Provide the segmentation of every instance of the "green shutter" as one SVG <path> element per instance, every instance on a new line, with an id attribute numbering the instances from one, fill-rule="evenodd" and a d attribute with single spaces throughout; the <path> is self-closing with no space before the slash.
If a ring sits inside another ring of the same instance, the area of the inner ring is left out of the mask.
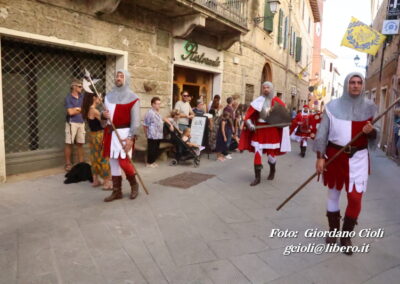
<path id="1" fill-rule="evenodd" d="M 286 17 L 284 23 L 284 27 L 283 42 L 283 48 L 286 49 L 288 44 L 288 17 Z"/>
<path id="2" fill-rule="evenodd" d="M 282 38 L 283 28 L 282 30 L 283 22 L 283 13 L 281 8 L 279 11 L 279 16 L 278 33 L 278 38 L 277 36 L 278 41 L 278 45 L 281 45 L 282 43 Z"/>
<path id="3" fill-rule="evenodd" d="M 270 9 L 270 5 L 266 0 L 265 4 L 264 15 L 264 29 L 269 32 L 273 32 L 273 15 Z"/>
<path id="4" fill-rule="evenodd" d="M 300 62 L 301 61 L 302 51 L 302 39 L 301 37 L 297 37 L 296 40 L 296 53 L 295 60 L 296 62 Z"/>

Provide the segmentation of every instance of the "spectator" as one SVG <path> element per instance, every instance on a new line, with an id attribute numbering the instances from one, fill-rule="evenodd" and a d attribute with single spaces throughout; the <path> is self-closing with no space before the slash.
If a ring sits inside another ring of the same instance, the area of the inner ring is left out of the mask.
<path id="1" fill-rule="evenodd" d="M 215 116 L 220 116 L 222 112 L 223 107 L 220 103 L 220 99 L 221 99 L 219 95 L 215 95 L 212 102 L 210 102 L 209 107 L 209 114 L 213 109 L 215 112 Z"/>
<path id="2" fill-rule="evenodd" d="M 196 102 L 196 106 L 193 110 L 194 115 L 197 116 L 204 116 L 205 111 L 204 108 L 204 104 L 202 99 L 198 99 Z"/>
<path id="3" fill-rule="evenodd" d="M 232 97 L 228 97 L 227 100 L 227 105 L 224 109 L 223 112 L 228 112 L 229 114 L 229 119 L 227 120 L 228 126 L 229 127 L 231 128 L 230 131 L 227 131 L 227 145 L 229 151 L 230 147 L 230 146 L 232 142 L 232 138 L 236 135 L 234 123 L 235 119 L 235 114 L 233 106 L 233 103 L 234 101 Z M 228 154 L 226 157 L 227 159 L 231 159 L 232 157 Z"/>
<path id="4" fill-rule="evenodd" d="M 65 162 L 65 167 L 64 167 L 67 172 L 71 170 L 72 166 L 71 159 L 73 144 L 76 144 L 78 159 L 79 163 L 84 161 L 84 154 L 83 145 L 85 142 L 85 127 L 83 119 L 81 113 L 81 108 L 83 100 L 84 95 L 81 93 L 82 89 L 82 82 L 76 79 L 72 81 L 71 86 L 70 93 L 66 96 L 65 101 L 66 116 L 65 135 L 65 146 L 64 150 Z"/>
<path id="5" fill-rule="evenodd" d="M 293 108 L 292 111 L 291 115 L 292 121 L 297 115 L 297 113 L 295 108 Z"/>
<path id="6" fill-rule="evenodd" d="M 179 120 L 180 114 L 178 110 L 173 110 L 170 112 L 170 116 L 166 118 L 164 118 L 164 121 L 169 128 L 170 132 L 171 131 L 177 130 L 181 135 L 183 133 L 180 131 L 178 122 Z"/>
<path id="7" fill-rule="evenodd" d="M 221 119 L 219 123 L 219 129 L 217 133 L 216 142 L 216 146 L 215 150 L 217 153 L 217 160 L 222 162 L 226 159 L 231 159 L 230 155 L 228 153 L 228 139 L 229 131 L 230 133 L 232 128 L 229 124 L 230 115 L 228 112 L 224 112 Z"/>
<path id="8" fill-rule="evenodd" d="M 188 147 L 192 148 L 197 155 L 198 157 L 200 154 L 200 146 L 190 141 L 191 137 L 191 128 L 188 127 L 183 131 L 182 140 Z"/>
<path id="9" fill-rule="evenodd" d="M 394 120 L 394 132 L 395 156 L 397 158 L 399 158 L 400 152 L 400 108 L 396 108 L 394 112 L 395 113 Z"/>
<path id="10" fill-rule="evenodd" d="M 159 166 L 155 162 L 159 154 L 159 149 L 160 143 L 163 138 L 163 120 L 159 112 L 161 104 L 161 101 L 159 97 L 153 97 L 151 101 L 151 109 L 149 109 L 144 118 L 144 123 L 143 121 L 145 135 L 146 135 L 148 143 L 147 152 L 147 163 L 146 167 L 154 168 Z"/>
<path id="11" fill-rule="evenodd" d="M 91 169 L 93 177 L 93 181 L 92 186 L 95 187 L 102 185 L 100 178 L 104 179 L 103 180 L 103 190 L 112 190 L 112 184 L 110 171 L 110 167 L 108 158 L 104 158 L 102 154 L 102 150 L 103 136 L 104 133 L 101 121 L 101 114 L 97 108 L 101 101 L 98 97 L 93 94 L 87 93 L 84 97 L 82 107 L 82 115 L 83 119 L 87 121 L 90 130 L 89 135 L 89 141 L 90 157 Z"/>
<path id="12" fill-rule="evenodd" d="M 189 102 L 191 98 L 190 97 L 188 92 L 184 90 L 181 94 L 182 100 L 177 102 L 176 101 L 175 107 L 174 109 L 178 110 L 180 114 L 180 118 L 178 122 L 179 128 L 182 131 L 190 125 L 190 121 L 188 121 L 194 117 L 194 115 Z"/>

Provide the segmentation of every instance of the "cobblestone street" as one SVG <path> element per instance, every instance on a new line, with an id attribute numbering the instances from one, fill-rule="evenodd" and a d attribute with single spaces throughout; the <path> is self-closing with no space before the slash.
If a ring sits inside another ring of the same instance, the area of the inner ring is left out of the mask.
<path id="1" fill-rule="evenodd" d="M 326 190 L 314 181 L 280 211 L 274 210 L 284 199 L 314 171 L 314 155 L 309 152 L 304 160 L 298 156 L 297 145 L 293 145 L 293 152 L 279 158 L 276 179 L 271 182 L 266 180 L 268 170 L 264 168 L 261 185 L 254 188 L 247 186 L 253 177 L 252 156 L 246 153 L 233 155 L 233 159 L 222 164 L 203 156 L 200 168 L 194 168 L 190 165 L 173 167 L 163 164 L 157 169 L 138 167 L 150 191 L 149 197 L 142 192 L 136 201 L 127 199 L 127 182 L 123 200 L 106 204 L 102 200 L 108 193 L 91 187 L 89 183 L 65 185 L 61 174 L 0 185 L 0 283 L 232 283 L 397 283 L 400 276 L 400 212 L 399 167 L 378 151 L 372 158 L 372 173 L 356 230 L 371 228 L 384 230 L 384 238 L 355 238 L 353 243 L 360 246 L 364 243 L 371 243 L 370 253 L 358 253 L 350 257 L 340 253 L 324 253 L 317 255 L 310 253 L 295 253 L 283 256 L 285 245 L 318 244 L 325 242 L 322 238 L 304 238 L 304 232 L 308 229 L 326 230 L 325 204 Z M 186 190 L 158 185 L 157 181 L 185 171 L 213 174 L 217 176 Z M 269 238 L 270 232 L 274 229 L 299 231 L 298 238 Z M 341 197 L 341 209 L 345 208 L 346 198 Z"/>

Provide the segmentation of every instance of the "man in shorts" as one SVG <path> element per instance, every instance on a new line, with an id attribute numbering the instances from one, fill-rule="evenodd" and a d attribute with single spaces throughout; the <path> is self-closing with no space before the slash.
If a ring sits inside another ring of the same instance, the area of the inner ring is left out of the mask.
<path id="1" fill-rule="evenodd" d="M 81 93 L 82 89 L 82 81 L 75 79 L 71 84 L 71 92 L 66 96 L 65 101 L 66 116 L 65 133 L 65 146 L 64 150 L 65 162 L 65 170 L 68 171 L 71 169 L 72 165 L 71 161 L 72 151 L 73 144 L 76 144 L 77 151 L 79 163 L 84 161 L 84 152 L 83 145 L 85 142 L 85 126 L 84 121 L 81 114 L 81 108 L 83 100 L 84 95 Z"/>

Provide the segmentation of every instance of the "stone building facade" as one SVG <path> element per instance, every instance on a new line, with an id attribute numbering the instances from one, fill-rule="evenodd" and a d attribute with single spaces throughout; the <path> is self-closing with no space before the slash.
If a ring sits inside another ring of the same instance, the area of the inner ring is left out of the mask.
<path id="1" fill-rule="evenodd" d="M 216 93 L 225 98 L 232 95 L 239 95 L 242 103 L 248 103 L 260 93 L 261 81 L 268 80 L 274 82 L 276 91 L 282 94 L 289 107 L 298 107 L 307 101 L 312 55 L 314 23 L 321 19 L 316 0 L 281 0 L 276 14 L 272 14 L 267 0 L 191 0 L 103 0 L 99 1 L 57 0 L 0 0 L 0 38 L 1 44 L 0 115 L 0 179 L 4 181 L 7 175 L 63 164 L 62 152 L 65 114 L 63 104 L 71 80 L 82 75 L 85 68 L 89 69 L 93 77 L 101 79 L 98 88 L 103 94 L 112 88 L 115 70 L 121 68 L 129 69 L 132 76 L 132 88 L 140 96 L 143 115 L 150 106 L 152 96 L 160 96 L 164 115 L 170 110 L 182 90 L 188 90 L 194 98 L 202 98 L 208 103 Z"/>
<path id="2" fill-rule="evenodd" d="M 368 55 L 366 81 L 366 92 L 369 98 L 376 102 L 378 107 L 379 113 L 383 112 L 389 105 L 393 103 L 395 99 L 399 97 L 400 85 L 399 77 L 400 73 L 399 55 L 400 37 L 399 35 L 388 36 L 386 41 L 381 47 L 375 56 Z M 394 125 L 395 111 L 400 111 L 400 105 L 394 108 L 380 121 L 381 127 L 381 135 L 379 145 L 389 156 L 397 156 L 395 144 Z M 379 9 L 375 9 L 375 15 L 372 26 L 376 30 L 381 31 L 384 20 L 392 18 L 399 18 L 400 14 L 400 3 L 392 10 L 397 10 L 398 16 L 388 16 L 388 4 L 393 4 L 394 0 L 384 0 L 382 1 L 372 1 L 374 5 L 380 4 Z"/>

